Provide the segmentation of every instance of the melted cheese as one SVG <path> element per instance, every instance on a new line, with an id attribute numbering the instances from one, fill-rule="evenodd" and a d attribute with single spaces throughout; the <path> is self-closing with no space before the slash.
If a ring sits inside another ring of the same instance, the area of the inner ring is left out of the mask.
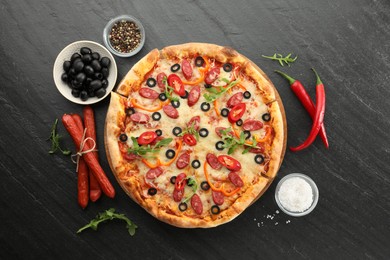
<path id="1" fill-rule="evenodd" d="M 190 153 L 190 163 L 184 170 L 177 169 L 175 161 L 170 167 L 161 166 L 165 172 L 155 179 L 151 180 L 146 180 L 145 175 L 149 169 L 141 160 L 137 160 L 137 164 L 139 169 L 140 180 L 144 179 L 149 182 L 158 189 L 158 193 L 152 197 L 157 201 L 163 200 L 167 196 L 172 196 L 174 185 L 170 183 L 170 178 L 184 172 L 189 177 L 194 178 L 198 186 L 196 193 L 200 196 L 203 206 L 203 214 L 208 214 L 209 210 L 214 204 L 211 195 L 212 190 L 204 191 L 200 188 L 200 183 L 206 180 L 203 168 L 208 153 L 212 153 L 216 155 L 227 154 L 227 149 L 220 151 L 216 149 L 215 144 L 222 139 L 215 132 L 215 127 L 231 127 L 228 119 L 217 115 L 214 108 L 214 103 L 210 103 L 210 110 L 204 113 L 200 108 L 201 104 L 206 101 L 202 94 L 207 92 L 201 83 L 201 96 L 197 103 L 190 108 L 187 103 L 187 99 L 180 98 L 180 107 L 177 108 L 179 115 L 178 119 L 173 119 L 167 116 L 162 110 L 158 111 L 161 115 L 161 119 L 155 122 L 152 118 L 153 112 L 149 112 L 137 109 L 137 111 L 151 116 L 148 124 L 138 124 L 130 122 L 127 126 L 126 131 L 129 137 L 136 137 L 146 131 L 161 129 L 163 132 L 162 137 L 174 139 L 167 147 L 162 147 L 158 153 L 153 154 L 156 158 L 148 158 L 148 161 L 154 164 L 157 158 L 165 162 L 169 161 L 165 154 L 168 149 L 175 149 L 176 140 L 180 137 L 175 137 L 172 133 L 173 127 L 179 127 L 184 130 L 190 119 L 195 116 L 200 116 L 200 128 L 205 128 L 210 132 L 206 138 L 200 137 L 195 146 L 189 146 L 184 143 L 179 155 L 185 151 Z M 240 191 L 244 191 L 250 184 L 258 181 L 260 174 L 264 169 L 264 165 L 257 164 L 254 160 L 255 154 L 251 153 L 242 154 L 244 147 L 238 147 L 231 156 L 241 163 L 242 168 L 238 173 L 246 185 Z M 267 107 L 260 99 L 254 99 L 257 95 L 258 91 L 255 84 L 249 80 L 242 77 L 240 84 L 246 88 L 253 96 L 249 99 L 245 99 L 241 101 L 246 103 L 246 111 L 241 120 L 251 119 L 262 120 L 261 116 L 269 111 Z M 234 188 L 228 179 L 229 170 L 224 167 L 220 170 L 215 170 L 208 166 L 208 170 L 212 184 L 219 185 L 223 182 L 227 183 L 226 187 Z M 171 73 L 170 68 L 175 62 L 166 60 L 160 60 L 157 64 L 156 68 L 150 76 L 156 78 L 158 73 L 164 72 L 168 75 Z M 159 100 L 152 100 L 141 97 L 138 92 L 134 92 L 128 99 L 136 99 L 138 103 L 150 107 L 155 107 L 159 105 Z M 226 103 L 232 95 L 240 91 L 245 91 L 237 86 L 230 91 L 218 98 L 217 103 L 219 111 L 226 106 Z M 220 86 L 226 85 L 222 78 L 232 79 L 232 73 L 224 72 L 221 67 L 220 78 L 216 80 L 215 85 Z M 225 203 L 219 207 L 222 210 L 230 206 L 239 193 L 230 197 L 225 197 Z M 193 192 L 192 187 L 186 186 L 183 200 L 192 196 Z M 195 159 L 200 160 L 201 166 L 197 169 L 192 168 L 191 163 Z M 250 133 L 262 137 L 265 133 L 264 128 Z M 196 80 L 200 74 L 197 68 L 194 67 L 192 80 Z M 191 208 L 189 200 L 188 201 L 188 209 L 185 214 L 195 214 Z M 179 215 L 184 213 L 180 212 L 177 207 L 173 207 L 172 210 Z M 180 68 L 176 74 L 184 80 L 185 80 Z M 127 140 L 129 148 L 133 145 L 131 139 Z M 188 93 L 193 86 L 185 86 Z M 162 91 L 156 86 L 152 89 L 159 92 Z M 144 82 L 141 87 L 147 87 L 146 82 Z M 235 127 L 241 131 L 240 127 Z"/>

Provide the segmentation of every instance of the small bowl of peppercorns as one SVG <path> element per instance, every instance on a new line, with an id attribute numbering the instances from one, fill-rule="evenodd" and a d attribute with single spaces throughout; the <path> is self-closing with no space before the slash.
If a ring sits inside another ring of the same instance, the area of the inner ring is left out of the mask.
<path id="1" fill-rule="evenodd" d="M 115 55 L 121 57 L 130 57 L 138 53 L 142 48 L 144 44 L 145 40 L 145 31 L 143 26 L 139 20 L 132 16 L 128 15 L 121 15 L 110 20 L 105 27 L 103 33 L 103 40 L 107 48 Z"/>

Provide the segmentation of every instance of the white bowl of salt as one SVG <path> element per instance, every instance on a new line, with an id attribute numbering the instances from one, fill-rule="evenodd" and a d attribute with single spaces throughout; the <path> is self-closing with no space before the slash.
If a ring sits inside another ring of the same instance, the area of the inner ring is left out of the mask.
<path id="1" fill-rule="evenodd" d="M 313 180 L 309 177 L 303 174 L 299 173 L 292 173 L 282 178 L 277 185 L 275 192 L 275 199 L 280 209 L 287 214 L 291 216 L 298 217 L 306 215 L 310 213 L 316 206 L 318 202 L 319 194 L 318 188 Z"/>

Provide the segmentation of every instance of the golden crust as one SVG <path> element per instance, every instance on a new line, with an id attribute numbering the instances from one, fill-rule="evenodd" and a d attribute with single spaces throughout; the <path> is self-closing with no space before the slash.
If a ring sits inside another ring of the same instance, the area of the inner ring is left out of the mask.
<path id="1" fill-rule="evenodd" d="M 151 70 L 152 70 L 159 58 L 159 51 L 156 49 L 154 49 L 134 65 L 132 69 L 127 73 L 123 79 L 119 84 L 116 92 L 122 95 L 127 97 L 130 93 L 137 90 L 144 79 L 145 75 Z"/>
<path id="2" fill-rule="evenodd" d="M 145 77 L 153 68 L 160 59 L 179 59 L 201 55 L 214 59 L 222 63 L 229 62 L 242 64 L 241 72 L 255 82 L 264 102 L 269 105 L 269 110 L 272 115 L 271 125 L 274 131 L 273 139 L 270 149 L 270 159 L 266 176 L 259 176 L 257 182 L 252 185 L 246 185 L 244 190 L 235 197 L 232 205 L 217 215 L 207 214 L 197 217 L 178 212 L 177 207 L 170 198 L 161 203 L 146 196 L 145 191 L 141 185 L 143 181 L 138 179 L 138 169 L 135 163 L 124 162 L 119 147 L 117 139 L 126 116 L 124 112 L 126 98 L 115 93 L 111 93 L 111 99 L 106 119 L 105 134 L 105 147 L 110 166 L 123 190 L 137 203 L 153 216 L 162 221 L 178 227 L 189 228 L 207 228 L 214 227 L 232 220 L 240 214 L 263 194 L 271 184 L 278 171 L 284 155 L 286 143 L 286 123 L 283 105 L 275 88 L 264 72 L 252 62 L 231 48 L 205 43 L 189 43 L 166 47 L 159 51 L 157 49 L 153 50 L 137 63 L 127 74 L 119 85 L 117 92 L 123 96 L 127 96 L 134 91 L 138 90 Z"/>

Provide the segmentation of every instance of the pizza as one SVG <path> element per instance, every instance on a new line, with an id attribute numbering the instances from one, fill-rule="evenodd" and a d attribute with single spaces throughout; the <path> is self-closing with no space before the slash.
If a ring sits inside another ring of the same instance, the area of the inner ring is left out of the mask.
<path id="1" fill-rule="evenodd" d="M 205 228 L 214 227 L 233 220 L 262 195 L 276 176 L 284 155 L 286 138 L 286 126 L 283 105 L 273 85 L 265 74 L 251 61 L 231 48 L 205 43 L 188 43 L 153 50 L 135 64 L 118 85 L 116 92 L 112 92 L 105 125 L 105 147 L 110 166 L 119 184 L 128 195 L 148 212 L 159 220 L 178 227 L 189 228 Z"/>

